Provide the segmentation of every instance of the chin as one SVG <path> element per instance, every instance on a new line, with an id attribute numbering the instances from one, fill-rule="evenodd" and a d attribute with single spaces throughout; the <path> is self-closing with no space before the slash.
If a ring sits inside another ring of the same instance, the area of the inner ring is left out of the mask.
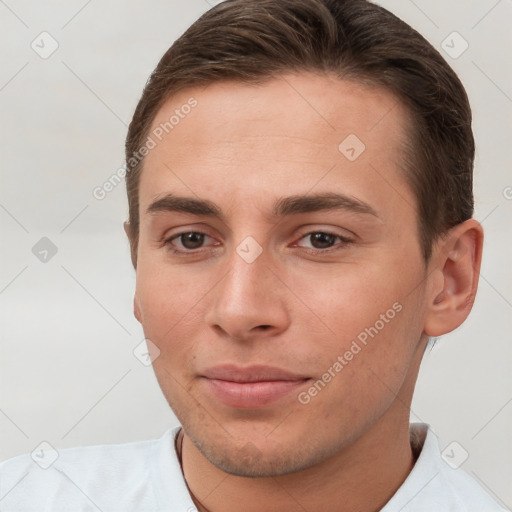
<path id="1" fill-rule="evenodd" d="M 253 442 L 240 440 L 238 442 L 228 436 L 224 438 L 219 437 L 214 440 L 210 439 L 197 439 L 195 433 L 186 429 L 187 434 L 205 458 L 216 467 L 226 473 L 236 476 L 251 478 L 267 478 L 281 476 L 306 470 L 329 457 L 332 453 L 329 449 L 315 448 L 302 442 L 292 442 L 288 436 L 287 444 L 266 442 L 258 448 Z"/>
<path id="2" fill-rule="evenodd" d="M 236 476 L 252 478 L 266 478 L 275 477 L 297 472 L 312 466 L 305 461 L 303 456 L 296 453 L 287 455 L 282 453 L 263 454 L 253 443 L 249 442 L 241 448 L 226 448 L 226 446 L 208 447 L 199 447 L 204 456 L 215 466 L 219 469 L 229 474 Z"/>

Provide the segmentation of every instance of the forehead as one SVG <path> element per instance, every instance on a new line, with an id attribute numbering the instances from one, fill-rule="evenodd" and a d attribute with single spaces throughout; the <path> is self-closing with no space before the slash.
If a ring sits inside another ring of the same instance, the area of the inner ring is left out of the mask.
<path id="1" fill-rule="evenodd" d="M 386 90 L 328 76 L 303 73 L 284 75 L 258 85 L 250 85 L 232 81 L 213 83 L 205 87 L 195 87 L 182 90 L 165 103 L 154 119 L 149 134 L 156 144 L 145 159 L 141 182 L 141 207 L 159 194 L 177 188 L 184 193 L 199 195 L 211 193 L 231 195 L 236 191 L 240 198 L 275 188 L 282 196 L 284 185 L 293 193 L 303 193 L 317 183 L 327 189 L 335 185 L 371 197 L 368 180 L 371 176 L 376 188 L 376 174 L 382 174 L 390 184 L 404 189 L 403 177 L 399 169 L 402 156 L 401 146 L 408 131 L 408 113 L 399 100 Z"/>
<path id="2" fill-rule="evenodd" d="M 333 135 L 335 140 L 349 129 L 357 130 L 361 138 L 369 141 L 384 131 L 388 133 L 391 127 L 398 137 L 404 134 L 408 116 L 406 110 L 398 99 L 389 91 L 381 87 L 366 85 L 359 82 L 338 79 L 330 75 L 321 75 L 310 73 L 296 74 L 285 74 L 257 85 L 245 84 L 238 81 L 225 81 L 215 82 L 203 87 L 192 87 L 179 91 L 161 107 L 152 123 L 151 131 L 163 129 L 162 136 L 169 140 L 173 138 L 190 136 L 193 129 L 196 143 L 214 143 L 223 138 L 238 139 L 247 134 L 240 131 L 242 124 L 256 132 L 270 134 L 302 136 L 304 140 Z M 189 115 L 195 121 L 192 128 L 190 122 L 182 123 Z M 193 103 L 198 103 L 193 108 L 189 105 Z"/>

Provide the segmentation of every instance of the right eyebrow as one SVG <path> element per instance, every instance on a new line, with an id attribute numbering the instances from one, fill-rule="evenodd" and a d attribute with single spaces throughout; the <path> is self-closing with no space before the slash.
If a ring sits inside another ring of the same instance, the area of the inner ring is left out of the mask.
<path id="1" fill-rule="evenodd" d="M 201 199 L 202 200 L 186 197 L 182 197 L 171 194 L 168 194 L 163 197 L 151 203 L 146 210 L 148 214 L 173 211 L 193 214 L 197 215 L 212 216 L 224 220 L 224 217 L 219 207 L 210 201 Z"/>

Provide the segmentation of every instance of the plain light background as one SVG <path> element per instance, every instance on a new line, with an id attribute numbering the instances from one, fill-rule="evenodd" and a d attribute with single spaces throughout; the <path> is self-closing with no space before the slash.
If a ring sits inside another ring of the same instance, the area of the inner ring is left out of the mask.
<path id="1" fill-rule="evenodd" d="M 1 225 L 0 296 L 1 355 L 0 366 L 0 460 L 31 451 L 44 439 L 57 448 L 79 445 L 125 442 L 158 437 L 177 422 L 163 397 L 150 367 L 144 366 L 132 353 L 144 338 L 141 327 L 131 315 L 135 278 L 122 225 L 128 213 L 124 184 L 118 186 L 101 201 L 93 198 L 92 189 L 103 184 L 123 164 L 123 146 L 128 124 L 146 80 L 165 50 L 198 17 L 217 1 L 195 0 L 34 2 L 9 0 L 0 2 L 2 57 L 0 68 L 1 140 L 0 221 Z M 443 449 L 449 445 L 469 456 L 462 466 L 505 506 L 512 507 L 512 429 L 512 371 L 510 344 L 512 296 L 511 263 L 512 161 L 511 0 L 380 0 L 382 4 L 426 36 L 456 70 L 467 89 L 473 109 L 477 154 L 475 173 L 476 218 L 483 223 L 486 239 L 480 286 L 474 310 L 462 328 L 441 338 L 424 359 L 411 412 L 412 420 L 433 424 Z M 50 239 L 58 251 L 44 263 L 31 250 L 44 237 Z M 43 53 L 50 51 L 53 39 L 59 44 L 53 54 L 43 59 L 32 47 Z"/>

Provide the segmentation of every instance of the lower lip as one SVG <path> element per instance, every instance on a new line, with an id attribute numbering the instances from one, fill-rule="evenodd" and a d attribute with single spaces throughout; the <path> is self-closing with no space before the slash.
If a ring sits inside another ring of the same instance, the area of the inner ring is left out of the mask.
<path id="1" fill-rule="evenodd" d="M 205 382 L 209 393 L 227 405 L 232 407 L 243 408 L 256 408 L 264 406 L 276 401 L 281 398 L 290 394 L 302 387 L 309 379 L 289 381 L 267 381 L 244 383 L 229 381 L 205 378 Z"/>

